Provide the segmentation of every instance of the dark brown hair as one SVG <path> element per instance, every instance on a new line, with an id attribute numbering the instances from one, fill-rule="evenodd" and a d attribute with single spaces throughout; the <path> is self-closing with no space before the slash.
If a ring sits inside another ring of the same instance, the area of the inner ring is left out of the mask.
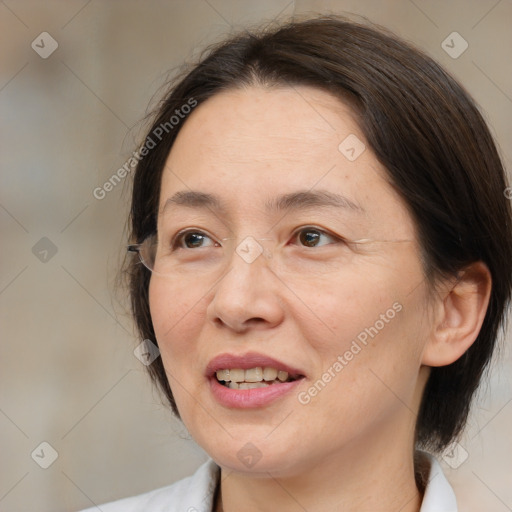
<path id="1" fill-rule="evenodd" d="M 433 368 L 425 389 L 417 421 L 417 445 L 435 451 L 441 450 L 457 437 L 466 423 L 472 397 L 489 362 L 504 320 L 511 290 L 512 228 L 510 204 L 503 193 L 507 186 L 503 168 L 490 132 L 473 101 L 461 86 L 428 56 L 384 30 L 333 16 L 324 16 L 300 22 L 291 22 L 276 28 L 237 35 L 209 49 L 207 55 L 173 85 L 159 106 L 145 140 L 148 148 L 155 143 L 155 130 L 167 123 L 168 129 L 158 137 L 159 142 L 138 164 L 134 178 L 131 212 L 131 239 L 138 243 L 155 233 L 162 171 L 177 134 L 186 121 L 186 115 L 181 116 L 178 124 L 169 127 L 169 119 L 187 103 L 196 102 L 198 106 L 210 97 L 223 90 L 259 84 L 270 87 L 308 85 L 330 92 L 351 105 L 369 145 L 388 172 L 390 180 L 407 205 L 415 222 L 422 251 L 425 276 L 430 284 L 440 277 L 452 276 L 472 262 L 483 261 L 491 272 L 493 283 L 489 306 L 480 332 L 475 342 L 460 359 L 448 366 Z M 132 309 L 140 336 L 156 342 L 149 309 L 148 294 L 151 272 L 134 260 L 128 266 Z M 177 410 L 161 359 L 157 358 L 149 367 L 150 374 L 164 392 L 177 415 Z"/>

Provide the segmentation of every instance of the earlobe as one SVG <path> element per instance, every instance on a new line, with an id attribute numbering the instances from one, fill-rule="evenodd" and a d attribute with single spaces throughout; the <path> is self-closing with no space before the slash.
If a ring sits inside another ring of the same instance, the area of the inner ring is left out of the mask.
<path id="1" fill-rule="evenodd" d="M 437 367 L 449 365 L 461 357 L 475 341 L 480 331 L 488 307 L 492 284 L 491 274 L 487 266 L 482 262 L 475 262 L 461 271 L 457 279 L 446 284 L 435 305 L 435 323 L 432 327 L 430 338 L 427 342 L 422 359 L 422 365 Z"/>

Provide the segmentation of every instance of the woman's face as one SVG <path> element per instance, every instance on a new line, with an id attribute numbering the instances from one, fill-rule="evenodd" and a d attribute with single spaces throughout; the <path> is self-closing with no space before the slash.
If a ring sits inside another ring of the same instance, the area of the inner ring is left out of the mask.
<path id="1" fill-rule="evenodd" d="M 257 86 L 219 93 L 195 109 L 179 133 L 163 172 L 158 222 L 160 266 L 168 275 L 152 274 L 150 286 L 150 310 L 163 361 L 181 418 L 195 440 L 223 467 L 245 472 L 268 472 L 283 476 L 306 471 L 314 465 L 397 447 L 401 438 L 411 450 L 417 409 L 425 379 L 420 360 L 430 327 L 426 308 L 428 298 L 413 221 L 404 203 L 387 181 L 386 173 L 369 148 L 348 107 L 326 92 L 307 87 L 269 89 Z M 175 239 L 175 235 L 185 229 L 192 231 Z"/>

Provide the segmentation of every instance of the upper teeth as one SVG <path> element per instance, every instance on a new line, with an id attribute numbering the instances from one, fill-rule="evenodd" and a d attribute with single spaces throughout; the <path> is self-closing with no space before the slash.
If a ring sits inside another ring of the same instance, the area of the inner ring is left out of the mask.
<path id="1" fill-rule="evenodd" d="M 218 380 L 228 382 L 247 382 L 252 383 L 266 381 L 273 381 L 277 378 L 281 382 L 287 381 L 289 376 L 288 372 L 275 369 L 271 367 L 257 367 L 245 370 L 241 369 L 229 369 L 217 370 L 216 375 Z"/>

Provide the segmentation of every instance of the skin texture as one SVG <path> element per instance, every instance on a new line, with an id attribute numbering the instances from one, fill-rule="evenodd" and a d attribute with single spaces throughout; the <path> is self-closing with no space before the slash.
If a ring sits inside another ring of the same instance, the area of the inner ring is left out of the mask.
<path id="1" fill-rule="evenodd" d="M 430 366 L 448 364 L 458 358 L 475 339 L 484 316 L 490 289 L 489 271 L 478 263 L 460 281 L 450 280 L 440 284 L 436 294 L 430 294 L 423 273 L 415 227 L 406 206 L 390 184 L 386 173 L 368 146 L 358 158 L 350 162 L 337 147 L 351 133 L 366 143 L 349 107 L 327 93 L 310 87 L 285 88 L 252 87 L 222 92 L 195 109 L 183 127 L 169 155 L 162 179 L 158 232 L 167 243 L 183 228 L 195 228 L 209 236 L 200 248 L 187 248 L 183 243 L 167 256 L 169 276 L 152 275 L 150 286 L 150 309 L 161 355 L 182 420 L 195 440 L 222 468 L 221 498 L 223 510 L 267 511 L 269 502 L 274 510 L 418 511 L 422 500 L 414 479 L 413 450 L 416 415 Z M 214 401 L 205 373 L 208 362 L 219 353 L 242 354 L 257 351 L 300 369 L 305 376 L 295 391 L 266 406 L 249 410 L 227 408 Z M 360 209 L 326 207 L 268 212 L 264 202 L 276 196 L 297 191 L 324 190 L 344 195 Z M 305 405 L 298 400 L 297 392 L 306 392 L 350 347 L 359 334 L 383 316 L 388 320 L 348 363 Z M 225 211 L 204 207 L 162 206 L 175 192 L 191 190 L 218 195 L 225 204 Z M 249 264 L 232 249 L 248 235 L 261 240 L 266 252 Z M 303 246 L 296 230 L 309 225 L 325 231 L 315 248 Z M 250 468 L 236 454 L 250 441 L 262 457 Z M 394 305 L 401 310 L 390 319 L 386 312 Z M 359 244 L 343 243 L 340 239 L 371 241 Z"/>

